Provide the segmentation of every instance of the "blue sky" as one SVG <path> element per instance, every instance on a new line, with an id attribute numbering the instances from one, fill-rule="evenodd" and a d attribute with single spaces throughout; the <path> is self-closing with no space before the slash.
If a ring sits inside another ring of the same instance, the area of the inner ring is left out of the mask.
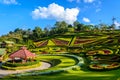
<path id="1" fill-rule="evenodd" d="M 78 21 L 81 23 L 90 24 L 96 24 L 100 23 L 100 20 L 105 23 L 107 24 L 111 24 L 113 16 L 116 17 L 116 25 L 118 26 L 120 25 L 119 20 L 120 22 L 120 0 L 0 0 L 0 35 L 6 34 L 10 31 L 12 31 L 17 28 L 27 29 L 29 28 L 34 29 L 35 26 L 39 26 L 42 28 L 46 27 L 48 25 L 54 26 L 52 25 L 57 21 L 61 21 L 63 20 L 70 24 L 77 20 Z"/>

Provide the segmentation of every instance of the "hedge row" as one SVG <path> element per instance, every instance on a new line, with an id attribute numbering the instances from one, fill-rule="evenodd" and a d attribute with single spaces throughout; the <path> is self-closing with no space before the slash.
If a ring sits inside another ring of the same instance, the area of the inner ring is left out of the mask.
<path id="1" fill-rule="evenodd" d="M 35 65 L 33 64 L 37 64 L 41 61 L 37 60 L 35 60 L 32 62 L 20 63 L 15 63 L 7 62 L 2 65 L 2 66 L 13 67 L 15 67 L 26 66 Z"/>
<path id="2" fill-rule="evenodd" d="M 57 70 L 49 70 L 49 69 L 44 72 L 35 72 L 29 73 L 15 74 L 14 78 L 15 77 L 28 76 L 36 75 L 40 75 L 51 74 L 62 72 L 63 72 L 73 69 L 74 70 L 83 65 L 84 63 L 83 59 L 84 58 L 80 57 L 74 55 L 64 54 L 47 54 L 47 56 L 51 56 L 49 55 L 54 56 L 62 56 L 69 57 L 73 58 L 79 62 L 76 64 L 76 65 L 65 68 L 64 68 Z M 45 53 L 44 55 L 46 55 Z"/>
<path id="3" fill-rule="evenodd" d="M 61 63 L 61 60 L 57 59 L 52 59 L 51 61 L 50 59 L 51 66 L 55 66 Z"/>
<path id="4" fill-rule="evenodd" d="M 28 66 L 14 67 L 12 67 L 4 66 L 4 65 L 0 68 L 7 70 L 21 70 L 26 69 L 35 68 L 39 66 L 40 66 L 41 63 L 39 63 L 37 64 L 32 65 Z"/>
<path id="5" fill-rule="evenodd" d="M 120 68 L 120 65 L 116 66 L 114 68 L 114 66 L 110 68 L 105 67 L 107 68 L 104 67 L 100 69 L 99 69 L 95 68 L 97 69 L 89 67 L 88 68 L 89 70 L 96 71 L 106 71 L 115 70 Z"/>

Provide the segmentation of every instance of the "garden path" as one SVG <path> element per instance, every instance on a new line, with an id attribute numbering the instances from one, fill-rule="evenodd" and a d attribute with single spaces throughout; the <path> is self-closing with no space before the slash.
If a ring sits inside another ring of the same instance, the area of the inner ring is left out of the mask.
<path id="1" fill-rule="evenodd" d="M 47 69 L 52 66 L 51 65 L 51 64 L 45 62 L 41 62 L 41 63 L 40 67 L 27 69 L 21 70 L 6 70 L 0 69 L 0 78 L 1 78 L 10 74 L 14 74 L 26 72 L 30 72 L 36 70 L 40 70 Z"/>

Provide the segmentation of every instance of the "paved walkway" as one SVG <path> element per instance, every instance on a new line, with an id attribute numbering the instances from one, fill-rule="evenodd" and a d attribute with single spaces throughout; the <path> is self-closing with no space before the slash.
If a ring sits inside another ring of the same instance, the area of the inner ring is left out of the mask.
<path id="1" fill-rule="evenodd" d="M 40 67 L 27 69 L 23 70 L 4 70 L 0 69 L 0 78 L 1 78 L 10 74 L 15 74 L 19 73 L 28 72 L 36 70 L 40 70 L 47 69 L 52 66 L 50 64 L 45 62 L 41 62 L 41 63 Z"/>

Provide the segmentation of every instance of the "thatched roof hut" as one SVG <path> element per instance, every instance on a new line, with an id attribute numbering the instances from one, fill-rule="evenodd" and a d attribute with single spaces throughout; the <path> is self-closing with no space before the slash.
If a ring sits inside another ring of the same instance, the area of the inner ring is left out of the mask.
<path id="1" fill-rule="evenodd" d="M 15 58 L 19 58 L 25 60 L 32 58 L 32 59 L 35 58 L 36 55 L 29 51 L 29 49 L 28 51 L 26 47 L 21 47 L 18 51 L 14 52 L 13 53 L 9 55 L 9 59 L 10 58 L 14 60 Z"/>

